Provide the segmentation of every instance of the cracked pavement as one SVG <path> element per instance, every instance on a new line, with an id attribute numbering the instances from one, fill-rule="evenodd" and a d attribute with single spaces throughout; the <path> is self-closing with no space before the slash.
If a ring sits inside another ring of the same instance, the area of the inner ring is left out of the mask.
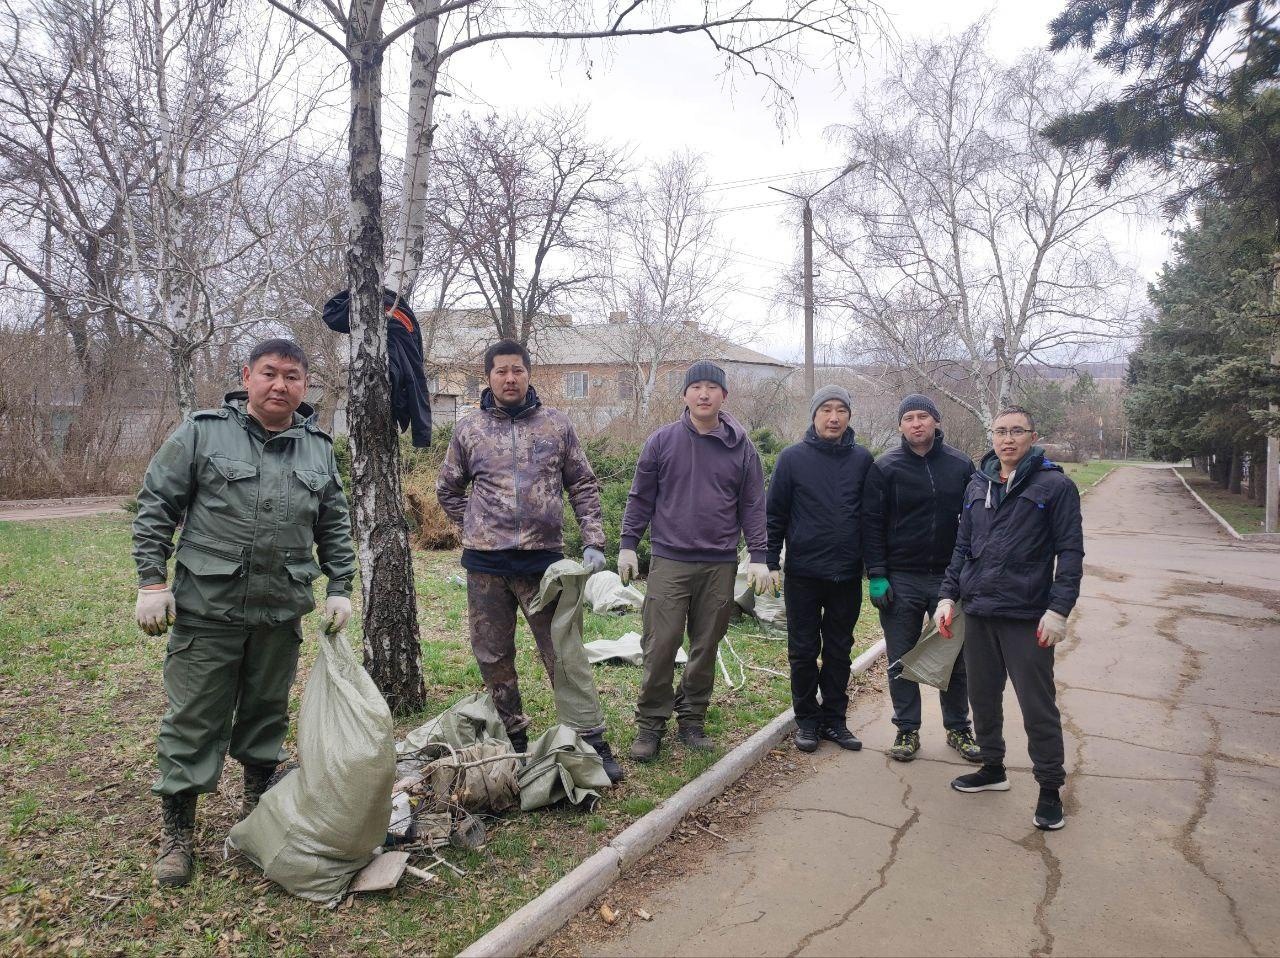
<path id="1" fill-rule="evenodd" d="M 926 688 L 921 757 L 911 764 L 894 763 L 884 754 L 894 735 L 887 695 L 863 699 L 849 719 L 866 746 L 857 754 L 825 745 L 812 756 L 814 774 L 762 806 L 749 826 L 707 857 L 701 869 L 653 892 L 645 907 L 654 917 L 592 948 L 605 955 L 1274 955 L 1280 953 L 1280 650 L 1280 546 L 1231 541 L 1166 470 L 1122 468 L 1084 500 L 1087 564 L 1083 592 L 1055 668 L 1067 747 L 1066 829 L 1044 834 L 1030 825 L 1036 796 L 1015 699 L 1009 689 L 1005 706 L 1011 792 L 965 795 L 949 790 L 948 781 L 970 767 L 946 746 L 935 692 Z"/>

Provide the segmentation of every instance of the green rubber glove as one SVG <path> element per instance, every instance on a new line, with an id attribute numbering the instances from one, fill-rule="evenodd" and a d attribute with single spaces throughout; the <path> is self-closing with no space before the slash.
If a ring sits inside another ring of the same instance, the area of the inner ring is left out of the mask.
<path id="1" fill-rule="evenodd" d="M 872 603 L 877 609 L 885 610 L 893 603 L 893 593 L 891 585 L 887 577 L 872 577 L 869 581 L 869 595 Z"/>

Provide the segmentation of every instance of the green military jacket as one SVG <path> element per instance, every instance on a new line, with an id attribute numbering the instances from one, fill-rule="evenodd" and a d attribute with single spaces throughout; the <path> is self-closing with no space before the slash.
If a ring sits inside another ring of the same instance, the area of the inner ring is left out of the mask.
<path id="1" fill-rule="evenodd" d="M 313 610 L 312 582 L 322 571 L 328 578 L 328 595 L 349 595 L 355 567 L 347 502 L 341 486 L 330 437 L 311 421 L 312 410 L 304 404 L 295 415 L 292 427 L 273 435 L 247 413 L 247 393 L 231 392 L 221 408 L 193 412 L 158 450 L 148 467 L 138 499 L 139 509 L 133 525 L 133 553 L 141 586 L 164 583 L 176 526 L 184 523 L 177 547 L 173 589 L 178 610 L 207 619 L 255 625 L 285 622 Z"/>

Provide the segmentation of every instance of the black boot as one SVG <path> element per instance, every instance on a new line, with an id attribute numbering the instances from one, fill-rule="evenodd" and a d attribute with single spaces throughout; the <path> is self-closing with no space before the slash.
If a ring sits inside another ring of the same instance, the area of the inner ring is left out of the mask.
<path id="1" fill-rule="evenodd" d="M 605 740 L 602 732 L 593 735 L 583 736 L 583 740 L 595 750 L 602 760 L 604 769 L 612 784 L 617 784 L 625 779 L 625 772 L 616 760 L 609 745 Z"/>
<path id="2" fill-rule="evenodd" d="M 528 739 L 527 730 L 522 730 L 514 732 L 508 732 L 508 737 L 510 741 L 513 751 L 517 753 L 523 753 L 528 751 Z"/>
<path id="3" fill-rule="evenodd" d="M 168 887 L 182 886 L 190 882 L 193 871 L 193 839 L 197 799 L 195 795 L 162 796 L 163 830 L 159 856 L 153 867 L 153 875 L 158 885 Z"/>
<path id="4" fill-rule="evenodd" d="M 243 765 L 243 772 L 244 778 L 242 804 L 240 810 L 240 819 L 245 818 L 256 808 L 262 796 L 270 786 L 272 777 L 277 769 L 277 764 L 268 765 Z"/>

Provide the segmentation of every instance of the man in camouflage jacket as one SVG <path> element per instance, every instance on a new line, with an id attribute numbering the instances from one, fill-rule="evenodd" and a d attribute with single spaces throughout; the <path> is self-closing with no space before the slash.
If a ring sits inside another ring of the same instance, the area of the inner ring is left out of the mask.
<path id="1" fill-rule="evenodd" d="M 329 629 L 340 629 L 351 615 L 350 590 L 355 567 L 348 510 L 329 437 L 313 423 L 311 408 L 301 401 L 306 389 L 307 362 L 304 352 L 292 341 L 274 338 L 256 346 L 242 372 L 245 391 L 229 393 L 221 408 L 193 412 L 155 453 L 144 478 L 133 528 L 133 554 L 140 581 L 136 613 L 139 626 L 150 635 L 169 634 L 164 666 L 164 685 L 168 702 L 158 738 L 159 776 L 151 790 L 162 798 L 165 833 L 154 875 L 160 885 L 183 885 L 191 878 L 193 833 L 197 795 L 216 791 L 227 751 L 244 766 L 244 815 L 255 806 L 280 760 L 288 723 L 288 700 L 302 638 L 301 617 L 314 608 L 313 581 L 323 573 L 328 579 L 324 618 Z M 174 533 L 181 523 L 171 590 L 166 584 Z"/>
<path id="2" fill-rule="evenodd" d="M 551 629 L 555 606 L 532 612 L 544 572 L 563 557 L 563 497 L 566 492 L 581 529 L 584 545 L 583 564 L 591 574 L 604 568 L 604 536 L 598 483 L 566 414 L 543 406 L 529 382 L 531 362 L 527 350 L 516 341 L 502 340 L 485 351 L 485 370 L 489 385 L 482 393 L 480 408 L 457 424 L 438 478 L 437 493 L 441 507 L 462 529 L 462 564 L 467 571 L 470 641 L 484 680 L 516 751 L 527 750 L 529 718 L 524 712 L 517 679 L 515 637 L 517 606 L 524 613 L 553 686 L 559 720 L 574 729 L 601 755 L 612 782 L 624 777 L 604 737 L 606 725 L 582 643 L 556 643 Z"/>

